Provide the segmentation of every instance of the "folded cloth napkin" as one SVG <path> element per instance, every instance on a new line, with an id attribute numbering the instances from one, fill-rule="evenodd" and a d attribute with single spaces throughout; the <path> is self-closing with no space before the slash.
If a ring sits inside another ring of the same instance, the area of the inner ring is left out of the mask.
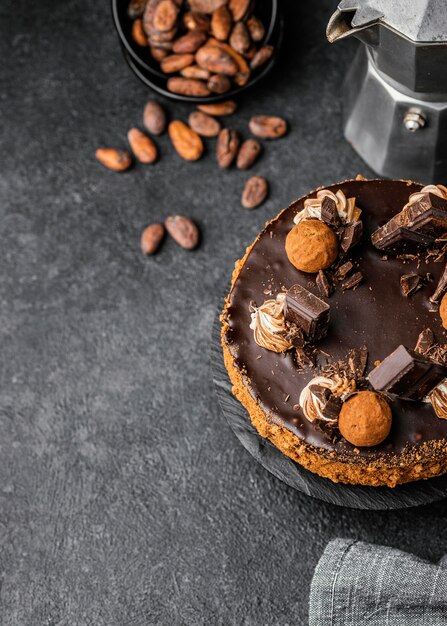
<path id="1" fill-rule="evenodd" d="M 336 539 L 328 544 L 316 568 L 311 585 L 309 612 L 309 626 L 447 626 L 447 556 L 437 566 L 416 557 L 398 550 L 345 539 Z"/>

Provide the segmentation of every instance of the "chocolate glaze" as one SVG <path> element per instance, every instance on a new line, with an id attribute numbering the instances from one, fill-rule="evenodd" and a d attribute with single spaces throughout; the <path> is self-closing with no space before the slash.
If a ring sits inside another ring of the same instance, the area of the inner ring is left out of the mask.
<path id="1" fill-rule="evenodd" d="M 231 291 L 227 311 L 228 328 L 225 338 L 236 365 L 249 379 L 250 393 L 275 423 L 285 427 L 307 443 L 328 452 L 334 452 L 354 458 L 374 457 L 385 454 L 400 454 L 427 441 L 445 439 L 447 435 L 447 421 L 437 418 L 430 404 L 398 400 L 392 403 L 393 425 L 390 435 L 381 446 L 357 450 L 343 439 L 333 444 L 304 417 L 301 410 L 296 410 L 301 390 L 313 376 L 312 372 L 298 372 L 291 352 L 282 355 L 260 348 L 254 341 L 250 323 L 249 303 L 253 301 L 258 305 L 284 288 L 299 283 L 321 297 L 315 282 L 316 275 L 303 274 L 291 265 L 285 253 L 285 240 L 297 212 L 303 208 L 304 200 L 316 194 L 311 194 L 293 203 L 264 229 L 249 254 Z M 442 327 L 438 313 L 430 311 L 429 296 L 433 294 L 444 267 L 444 262 L 426 264 L 423 260 L 418 270 L 417 263 L 399 260 L 390 256 L 387 261 L 381 260 L 385 252 L 374 249 L 370 242 L 371 233 L 386 222 L 405 205 L 410 194 L 421 189 L 420 185 L 399 181 L 346 181 L 327 188 L 335 192 L 340 189 L 349 197 L 354 197 L 362 211 L 364 230 L 362 242 L 345 257 L 354 261 L 364 275 L 364 281 L 356 290 L 342 292 L 339 287 L 331 298 L 323 298 L 331 305 L 331 319 L 328 335 L 316 345 L 334 360 L 344 359 L 349 349 L 366 344 L 369 350 L 367 373 L 374 368 L 374 361 L 382 360 L 400 344 L 413 349 L 421 331 L 428 326 L 434 331 L 438 342 L 446 342 L 446 333 Z M 411 272 L 432 273 L 434 279 L 409 298 L 403 297 L 400 286 L 400 275 Z"/>

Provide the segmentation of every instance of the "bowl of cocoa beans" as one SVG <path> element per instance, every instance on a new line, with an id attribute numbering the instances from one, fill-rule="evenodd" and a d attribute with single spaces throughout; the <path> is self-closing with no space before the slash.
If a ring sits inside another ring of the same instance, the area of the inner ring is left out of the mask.
<path id="1" fill-rule="evenodd" d="M 282 21 L 278 6 L 278 0 L 112 0 L 112 12 L 124 55 L 130 67 L 140 80 L 159 93 L 172 99 L 196 103 L 216 102 L 233 97 L 257 83 L 271 70 L 277 58 L 282 38 Z"/>

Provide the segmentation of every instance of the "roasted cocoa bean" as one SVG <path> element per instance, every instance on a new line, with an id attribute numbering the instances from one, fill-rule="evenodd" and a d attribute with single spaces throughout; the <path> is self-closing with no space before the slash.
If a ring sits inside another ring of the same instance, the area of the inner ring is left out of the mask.
<path id="1" fill-rule="evenodd" d="M 243 22 L 237 22 L 234 26 L 229 40 L 230 46 L 240 54 L 245 54 L 249 49 L 251 45 L 251 39 L 248 30 Z"/>
<path id="2" fill-rule="evenodd" d="M 228 0 L 189 0 L 189 4 L 192 11 L 196 13 L 201 13 L 210 14 L 212 13 L 221 6 L 227 3 Z"/>
<path id="3" fill-rule="evenodd" d="M 210 77 L 207 83 L 207 85 L 211 92 L 221 94 L 228 92 L 231 88 L 231 80 L 226 76 L 222 74 L 217 74 Z"/>
<path id="4" fill-rule="evenodd" d="M 157 146 L 155 144 L 149 137 L 136 128 L 133 128 L 128 131 L 128 138 L 129 144 L 136 158 L 142 163 L 148 164 L 153 163 L 157 160 L 158 154 Z"/>
<path id="5" fill-rule="evenodd" d="M 166 126 L 166 115 L 164 110 L 158 102 L 154 101 L 149 101 L 146 105 L 144 110 L 143 117 L 143 123 L 145 127 L 151 134 L 156 135 L 160 135 L 165 132 Z"/>
<path id="6" fill-rule="evenodd" d="M 229 45 L 223 42 L 221 42 L 213 38 L 209 38 L 208 45 L 216 47 L 229 56 L 237 66 L 237 71 L 233 78 L 237 85 L 242 86 L 248 82 L 251 72 L 244 57 L 235 50 Z"/>
<path id="7" fill-rule="evenodd" d="M 148 256 L 153 254 L 157 251 L 160 246 L 165 234 L 165 229 L 163 225 L 159 223 L 155 223 L 146 227 L 143 231 L 141 235 L 140 242 L 140 247 L 143 254 Z"/>
<path id="8" fill-rule="evenodd" d="M 251 0 L 229 0 L 229 7 L 232 14 L 235 22 L 242 20 L 246 17 L 251 7 Z"/>
<path id="9" fill-rule="evenodd" d="M 259 116 L 255 116 L 250 119 L 249 128 L 253 135 L 261 138 L 270 139 L 274 139 L 279 138 L 285 135 L 288 129 L 287 122 L 282 118 L 275 116 L 265 116 L 261 115 Z"/>
<path id="10" fill-rule="evenodd" d="M 263 24 L 260 19 L 254 16 L 252 16 L 247 20 L 246 24 L 252 40 L 256 42 L 262 41 L 265 35 L 265 29 Z"/>
<path id="11" fill-rule="evenodd" d="M 103 164 L 107 168 L 117 172 L 121 172 L 127 170 L 132 164 L 132 156 L 126 151 L 118 149 L 104 148 L 102 149 L 97 149 L 95 154 L 98 161 Z"/>
<path id="12" fill-rule="evenodd" d="M 262 149 L 261 144 L 257 141 L 253 139 L 246 139 L 242 144 L 239 150 L 236 164 L 238 169 L 245 170 L 249 169 L 255 162 L 258 158 L 261 153 Z"/>
<path id="13" fill-rule="evenodd" d="M 237 131 L 224 128 L 221 130 L 218 137 L 216 150 L 217 160 L 220 167 L 225 169 L 229 168 L 235 159 L 239 148 L 240 141 Z"/>
<path id="14" fill-rule="evenodd" d="M 192 64 L 194 60 L 194 54 L 174 54 L 168 56 L 162 60 L 160 66 L 163 72 L 168 74 L 175 73 L 184 68 Z"/>
<path id="15" fill-rule="evenodd" d="M 232 100 L 228 100 L 223 102 L 212 104 L 206 104 L 198 105 L 199 110 L 210 115 L 217 116 L 228 116 L 234 114 L 237 108 L 236 102 Z"/>
<path id="16" fill-rule="evenodd" d="M 231 76 L 237 75 L 238 67 L 236 63 L 232 58 L 229 53 L 218 46 L 207 44 L 198 50 L 195 56 L 197 64 L 213 73 L 224 74 Z"/>
<path id="17" fill-rule="evenodd" d="M 162 48 L 153 46 L 150 46 L 150 52 L 152 56 L 155 60 L 159 62 L 163 60 L 167 55 L 168 57 L 168 51 Z"/>
<path id="18" fill-rule="evenodd" d="M 206 137 L 216 137 L 219 133 L 221 129 L 221 125 L 218 120 L 200 111 L 193 111 L 189 116 L 188 122 L 190 127 L 197 133 L 201 136 Z"/>
<path id="19" fill-rule="evenodd" d="M 183 23 L 186 29 L 193 31 L 197 30 L 201 31 L 208 32 L 210 25 L 210 18 L 206 15 L 189 12 L 184 14 L 183 19 Z"/>
<path id="20" fill-rule="evenodd" d="M 152 45 L 158 45 L 166 48 L 167 49 L 172 49 L 172 42 L 175 37 L 177 33 L 177 29 L 175 26 L 172 30 L 164 32 L 156 33 L 149 36 L 149 43 Z"/>
<path id="21" fill-rule="evenodd" d="M 210 77 L 210 72 L 196 65 L 191 65 L 181 70 L 180 73 L 183 77 L 188 78 L 193 78 L 201 80 L 208 80 Z"/>
<path id="22" fill-rule="evenodd" d="M 250 69 L 255 69 L 263 65 L 272 57 L 274 50 L 273 46 L 268 45 L 259 49 L 255 54 L 251 60 L 250 65 Z"/>
<path id="23" fill-rule="evenodd" d="M 136 19 L 132 25 L 131 35 L 134 42 L 141 47 L 145 47 L 149 46 L 147 37 L 145 32 L 144 32 L 141 19 Z"/>
<path id="24" fill-rule="evenodd" d="M 199 47 L 203 45 L 206 40 L 206 34 L 201 31 L 190 31 L 185 35 L 176 40 L 173 44 L 172 48 L 173 52 L 178 54 L 195 53 Z"/>
<path id="25" fill-rule="evenodd" d="M 213 36 L 218 40 L 223 41 L 227 40 L 232 28 L 232 17 L 230 12 L 227 6 L 223 5 L 222 7 L 213 12 L 211 19 L 211 31 Z"/>
<path id="26" fill-rule="evenodd" d="M 165 221 L 165 225 L 166 229 L 173 239 L 184 249 L 189 250 L 196 248 L 199 242 L 199 232 L 197 226 L 189 219 L 183 216 L 176 215 L 168 217 Z"/>
<path id="27" fill-rule="evenodd" d="M 186 124 L 179 120 L 175 120 L 169 124 L 169 135 L 173 145 L 178 154 L 184 159 L 190 161 L 196 161 L 202 156 L 204 147 L 200 136 Z"/>
<path id="28" fill-rule="evenodd" d="M 242 194 L 241 202 L 243 207 L 249 209 L 255 208 L 262 204 L 266 199 L 268 195 L 268 183 L 265 178 L 258 176 L 253 176 L 247 181 Z"/>
<path id="29" fill-rule="evenodd" d="M 179 8 L 173 0 L 161 0 L 156 7 L 153 14 L 152 23 L 153 29 L 159 32 L 165 32 L 171 30 L 176 24 Z"/>
<path id="30" fill-rule="evenodd" d="M 129 18 L 133 20 L 138 18 L 143 15 L 146 3 L 146 0 L 131 0 L 128 6 L 127 10 L 127 14 Z"/>
<path id="31" fill-rule="evenodd" d="M 199 80 L 180 77 L 172 77 L 167 82 L 168 91 L 175 93 L 188 96 L 199 97 L 210 95 L 210 91 L 205 83 Z"/>

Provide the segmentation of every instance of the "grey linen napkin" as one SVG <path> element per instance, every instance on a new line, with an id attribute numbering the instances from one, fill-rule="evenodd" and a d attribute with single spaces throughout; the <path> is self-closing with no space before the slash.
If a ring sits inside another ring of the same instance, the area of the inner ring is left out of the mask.
<path id="1" fill-rule="evenodd" d="M 435 565 L 398 550 L 345 539 L 336 539 L 328 544 L 316 568 L 311 586 L 309 612 L 309 626 L 434 626 L 447 625 L 447 558 Z"/>

